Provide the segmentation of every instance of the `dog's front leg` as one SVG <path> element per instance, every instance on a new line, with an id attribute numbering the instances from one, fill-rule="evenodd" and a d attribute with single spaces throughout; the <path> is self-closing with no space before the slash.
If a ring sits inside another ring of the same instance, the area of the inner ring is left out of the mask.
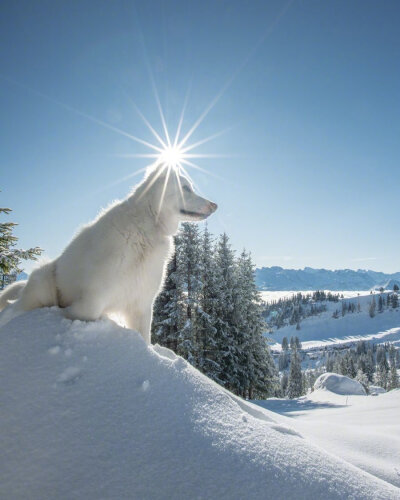
<path id="1" fill-rule="evenodd" d="M 65 316 L 70 319 L 76 319 L 84 321 L 91 321 L 99 319 L 102 316 L 103 310 L 102 306 L 95 300 L 90 298 L 82 298 L 82 299 L 71 304 L 71 306 L 67 307 L 64 311 Z"/>
<path id="2" fill-rule="evenodd" d="M 152 307 L 146 309 L 148 310 L 139 312 L 136 308 L 128 310 L 125 314 L 125 318 L 127 325 L 127 327 L 140 333 L 143 338 L 147 344 L 151 344 L 151 331 L 150 333 L 152 318 Z"/>

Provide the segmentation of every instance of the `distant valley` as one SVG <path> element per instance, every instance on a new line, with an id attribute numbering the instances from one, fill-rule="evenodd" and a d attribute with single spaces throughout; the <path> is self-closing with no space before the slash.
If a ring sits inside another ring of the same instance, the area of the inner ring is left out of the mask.
<path id="1" fill-rule="evenodd" d="M 395 284 L 400 285 L 400 272 L 389 274 L 368 270 L 351 270 L 349 269 L 337 270 L 316 269 L 308 267 L 301 269 L 286 269 L 276 266 L 268 267 L 257 268 L 255 273 L 257 286 L 259 290 L 268 291 L 311 291 L 319 289 L 324 290 L 341 291 L 366 290 L 382 287 L 386 289 L 392 289 Z"/>

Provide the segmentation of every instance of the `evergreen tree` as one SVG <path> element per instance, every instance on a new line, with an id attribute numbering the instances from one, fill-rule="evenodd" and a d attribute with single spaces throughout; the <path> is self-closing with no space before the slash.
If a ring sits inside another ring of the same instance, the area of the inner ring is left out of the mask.
<path id="1" fill-rule="evenodd" d="M 288 383 L 287 394 L 290 399 L 300 397 L 303 393 L 303 386 L 301 366 L 300 362 L 300 358 L 296 348 L 294 348 L 292 353 Z"/>
<path id="2" fill-rule="evenodd" d="M 374 296 L 373 295 L 372 299 L 369 304 L 369 314 L 372 319 L 375 315 L 376 309 L 376 301 Z"/>
<path id="3" fill-rule="evenodd" d="M 383 312 L 383 300 L 381 295 L 379 296 L 378 305 L 378 312 L 381 313 Z"/>
<path id="4" fill-rule="evenodd" d="M 389 351 L 390 371 L 388 383 L 388 389 L 390 390 L 395 389 L 399 387 L 399 377 L 397 372 L 396 355 L 396 351 L 392 343 L 389 349 Z"/>
<path id="5" fill-rule="evenodd" d="M 385 388 L 383 389 L 387 389 L 388 385 L 389 366 L 385 354 L 385 356 L 381 358 L 379 363 L 377 367 L 376 376 L 376 382 L 379 386 Z"/>
<path id="6" fill-rule="evenodd" d="M 278 359 L 278 363 L 279 371 L 283 371 L 286 370 L 289 365 L 290 359 L 289 355 L 287 350 L 282 350 L 280 354 Z"/>
<path id="7" fill-rule="evenodd" d="M 259 397 L 268 397 L 272 392 L 276 376 L 276 369 L 264 336 L 265 324 L 262 318 L 262 304 L 261 297 L 255 282 L 255 269 L 250 255 L 243 251 L 237 263 L 238 282 L 237 295 L 237 304 L 236 308 L 238 325 L 238 351 L 239 365 L 245 369 L 241 368 L 239 376 L 241 391 L 252 400 L 255 394 Z"/>
<path id="8" fill-rule="evenodd" d="M 283 337 L 282 342 L 282 350 L 288 350 L 289 346 L 287 337 Z"/>
<path id="9" fill-rule="evenodd" d="M 201 255 L 200 259 L 202 288 L 200 294 L 196 326 L 197 328 L 198 349 L 200 354 L 199 364 L 199 368 L 215 381 L 219 381 L 219 375 L 221 370 L 218 347 L 216 339 L 216 314 L 218 298 L 218 290 L 217 273 L 215 261 L 213 253 L 213 243 L 206 224 L 202 237 L 201 246 Z"/>
<path id="10" fill-rule="evenodd" d="M 27 249 L 29 250 L 15 249 L 18 239 L 13 233 L 13 229 L 17 224 L 13 222 L 0 222 L 0 289 L 4 288 L 9 282 L 16 278 L 17 274 L 23 270 L 20 267 L 22 260 L 37 260 L 37 257 L 42 253 L 42 249 L 38 247 Z M 0 208 L 0 213 L 7 215 L 12 211 L 8 208 Z"/>
<path id="11" fill-rule="evenodd" d="M 229 237 L 225 233 L 221 235 L 217 245 L 216 254 L 216 263 L 218 286 L 218 297 L 216 303 L 216 341 L 219 352 L 219 364 L 221 368 L 219 379 L 222 384 L 229 389 L 233 390 L 240 385 L 238 378 L 238 361 L 237 338 L 238 333 L 235 306 L 237 302 L 237 276 L 235 267 L 234 254 L 229 243 Z"/>
<path id="12" fill-rule="evenodd" d="M 369 393 L 369 389 L 368 378 L 365 373 L 362 372 L 362 370 L 358 370 L 358 371 L 355 378 L 364 388 L 367 394 Z"/>
<path id="13" fill-rule="evenodd" d="M 178 270 L 177 261 L 177 254 L 180 250 L 179 241 L 179 235 L 175 239 L 175 250 L 171 259 L 168 263 L 165 282 L 162 290 L 156 299 L 153 310 L 152 339 L 152 343 L 158 343 L 171 349 L 177 352 L 178 338 L 185 321 L 183 302 L 183 289 L 181 275 Z"/>
<path id="14" fill-rule="evenodd" d="M 282 397 L 285 397 L 287 393 L 288 383 L 288 376 L 287 372 L 284 372 L 282 375 L 280 380 L 281 392 Z"/>
<path id="15" fill-rule="evenodd" d="M 180 235 L 180 252 L 177 254 L 179 271 L 183 285 L 184 293 L 185 322 L 180 332 L 178 340 L 177 352 L 188 360 L 193 366 L 199 366 L 199 357 L 196 324 L 197 306 L 201 290 L 201 255 L 199 230 L 197 224 L 187 222 L 182 224 Z"/>
<path id="16" fill-rule="evenodd" d="M 262 303 L 254 281 L 254 266 L 249 255 L 245 252 L 236 260 L 226 234 L 222 235 L 214 249 L 207 227 L 200 239 L 197 227 L 192 224 L 184 224 L 181 231 L 175 239 L 175 252 L 168 265 L 164 287 L 155 302 L 152 330 L 152 341 L 171 348 L 214 380 L 237 394 L 247 398 L 264 398 L 279 393 L 279 383 L 275 366 L 263 334 L 265 327 L 262 317 Z"/>

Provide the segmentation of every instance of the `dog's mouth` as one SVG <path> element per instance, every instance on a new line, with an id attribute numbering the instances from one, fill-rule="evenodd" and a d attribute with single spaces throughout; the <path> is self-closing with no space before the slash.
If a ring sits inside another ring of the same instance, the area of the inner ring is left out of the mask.
<path id="1" fill-rule="evenodd" d="M 197 212 L 187 210 L 183 209 L 180 209 L 180 213 L 187 216 L 198 219 L 203 219 L 207 218 L 210 214 L 208 214 Z"/>
<path id="2" fill-rule="evenodd" d="M 191 219 L 196 220 L 203 220 L 210 216 L 217 208 L 217 204 L 216 204 L 212 202 L 208 202 L 204 207 L 204 211 L 197 211 L 187 210 L 183 208 L 180 209 L 180 213 L 185 216 Z"/>

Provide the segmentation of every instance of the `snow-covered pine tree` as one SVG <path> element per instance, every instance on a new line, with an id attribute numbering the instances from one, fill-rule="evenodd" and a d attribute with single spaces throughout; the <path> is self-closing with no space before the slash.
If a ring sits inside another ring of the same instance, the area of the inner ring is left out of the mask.
<path id="1" fill-rule="evenodd" d="M 178 234 L 175 238 L 175 249 L 172 257 L 167 266 L 165 282 L 162 290 L 156 299 L 153 310 L 152 339 L 152 343 L 158 343 L 177 352 L 178 339 L 180 332 L 184 325 L 185 318 L 184 314 L 183 293 L 183 289 L 181 275 L 179 272 L 177 263 L 178 261 L 177 254 L 180 250 L 180 238 Z"/>
<path id="2" fill-rule="evenodd" d="M 236 314 L 238 325 L 238 349 L 240 389 L 244 397 L 255 398 L 253 397 L 264 398 L 271 396 L 277 383 L 276 369 L 263 334 L 265 326 L 262 316 L 262 303 L 260 295 L 255 283 L 255 270 L 250 255 L 243 251 L 237 262 L 237 271 L 238 277 Z"/>
<path id="3" fill-rule="evenodd" d="M 376 308 L 376 303 L 375 296 L 372 296 L 372 300 L 370 301 L 368 309 L 370 317 L 373 318 L 375 316 Z"/>
<path id="4" fill-rule="evenodd" d="M 199 348 L 197 339 L 196 324 L 196 318 L 198 303 L 202 286 L 201 281 L 201 254 L 199 230 L 197 224 L 187 222 L 182 224 L 180 235 L 180 250 L 177 255 L 178 262 L 177 265 L 181 278 L 184 290 L 185 323 L 180 332 L 178 340 L 177 352 L 184 357 L 194 366 L 199 366 Z"/>
<path id="5" fill-rule="evenodd" d="M 393 345 L 394 344 L 391 344 L 389 350 L 390 374 L 389 372 L 388 389 L 390 390 L 394 389 L 399 388 L 399 377 L 397 371 L 396 354 L 396 350 Z"/>
<path id="6" fill-rule="evenodd" d="M 359 369 L 356 375 L 355 380 L 357 380 L 364 388 L 368 395 L 369 391 L 369 383 L 367 375 L 360 369 Z"/>
<path id="7" fill-rule="evenodd" d="M 303 392 L 302 374 L 301 367 L 300 358 L 296 346 L 292 350 L 291 360 L 288 383 L 287 394 L 290 399 L 296 398 L 301 396 Z"/>
<path id="8" fill-rule="evenodd" d="M 218 348 L 216 337 L 217 330 L 215 326 L 216 320 L 216 314 L 218 299 L 218 280 L 213 248 L 212 238 L 206 224 L 201 241 L 201 252 L 200 261 L 202 286 L 199 299 L 196 324 L 199 359 L 199 368 L 211 378 L 218 382 L 221 369 L 220 362 L 220 354 Z"/>
<path id="9" fill-rule="evenodd" d="M 380 360 L 378 364 L 375 376 L 377 384 L 385 389 L 387 389 L 388 385 L 389 371 L 389 366 L 386 357 L 386 355 L 385 355 L 381 357 L 380 356 Z"/>
<path id="10" fill-rule="evenodd" d="M 234 390 L 240 386 L 238 378 L 238 365 L 239 361 L 237 347 L 237 319 L 235 308 L 237 301 L 236 295 L 237 291 L 237 275 L 235 267 L 234 254 L 227 235 L 224 232 L 220 237 L 216 249 L 216 265 L 218 285 L 218 298 L 216 302 L 216 344 L 219 354 L 218 364 L 220 365 L 221 369 L 219 377 L 222 384 L 230 390 Z"/>
<path id="11" fill-rule="evenodd" d="M 15 249 L 18 239 L 13 233 L 13 229 L 17 224 L 13 222 L 0 222 L 0 289 L 3 289 L 8 283 L 16 278 L 16 275 L 23 270 L 20 268 L 21 260 L 37 260 L 37 257 L 42 253 L 42 249 L 38 247 L 31 248 L 27 250 Z M 12 210 L 8 208 L 0 208 L 0 214 L 8 215 Z"/>
<path id="12" fill-rule="evenodd" d="M 282 397 L 285 397 L 287 393 L 288 383 L 288 376 L 287 372 L 284 372 L 282 375 L 280 380 L 281 394 Z"/>

